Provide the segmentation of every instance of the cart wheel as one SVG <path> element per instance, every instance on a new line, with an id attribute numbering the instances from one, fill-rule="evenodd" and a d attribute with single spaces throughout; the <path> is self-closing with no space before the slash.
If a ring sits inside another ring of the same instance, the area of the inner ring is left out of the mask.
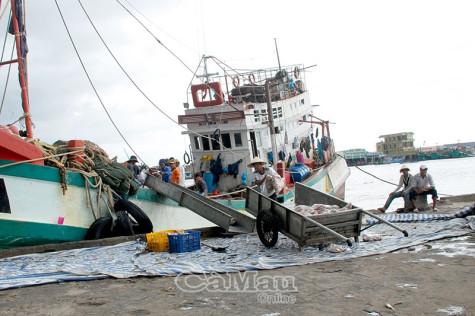
<path id="1" fill-rule="evenodd" d="M 272 247 L 276 244 L 278 237 L 278 226 L 276 221 L 274 217 L 270 211 L 266 210 L 263 210 L 258 213 L 256 221 L 258 235 L 262 243 L 267 247 Z"/>

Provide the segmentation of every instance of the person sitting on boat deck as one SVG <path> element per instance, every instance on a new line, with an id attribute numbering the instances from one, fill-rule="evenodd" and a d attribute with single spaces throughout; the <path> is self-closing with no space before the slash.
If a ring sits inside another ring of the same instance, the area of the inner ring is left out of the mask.
<path id="1" fill-rule="evenodd" d="M 197 193 L 203 195 L 203 196 L 207 196 L 208 194 L 208 190 L 206 182 L 202 179 L 201 173 L 196 173 L 194 176 L 195 182 L 197 189 Z"/>
<path id="2" fill-rule="evenodd" d="M 393 200 L 393 199 L 401 197 L 405 198 L 404 199 L 404 203 L 405 207 L 409 207 L 409 193 L 413 186 L 413 176 L 409 173 L 410 169 L 406 165 L 402 165 L 399 172 L 403 174 L 400 177 L 398 186 L 394 191 L 390 193 L 388 198 L 384 206 L 377 209 L 384 213 L 388 208 Z M 401 187 L 402 191 L 398 191 Z"/>
<path id="3" fill-rule="evenodd" d="M 255 179 L 258 186 L 260 186 L 260 193 L 276 201 L 277 193 L 279 193 L 274 191 L 276 190 L 268 191 L 265 181 L 266 183 L 267 176 L 279 176 L 277 172 L 273 169 L 269 167 L 263 167 L 268 163 L 258 157 L 254 157 L 251 161 L 246 167 L 255 169 L 254 174 Z"/>
<path id="4" fill-rule="evenodd" d="M 176 166 L 179 169 L 180 173 L 179 185 L 185 187 L 185 172 L 184 167 L 183 167 L 178 159 L 174 159 Z"/>
<path id="5" fill-rule="evenodd" d="M 417 196 L 421 195 L 425 196 L 429 194 L 432 194 L 433 205 L 432 207 L 434 212 L 439 211 L 436 207 L 437 199 L 438 198 L 437 191 L 435 188 L 435 184 L 431 175 L 427 173 L 428 169 L 426 165 L 420 165 L 420 172 L 414 176 L 414 187 L 410 190 L 409 197 L 412 204 L 412 210 L 417 213 L 419 211 L 416 207 L 415 201 Z"/>
<path id="6" fill-rule="evenodd" d="M 139 167 L 136 164 L 138 161 L 136 156 L 132 155 L 127 162 L 127 169 L 129 169 L 133 177 L 134 181 L 140 184 L 141 184 L 139 179 L 140 171 Z"/>
<path id="7" fill-rule="evenodd" d="M 171 170 L 172 170 L 171 181 L 172 183 L 179 184 L 180 179 L 181 175 L 179 170 L 177 167 L 175 159 L 169 161 Z"/>
<path id="8" fill-rule="evenodd" d="M 159 163 L 159 167 L 158 171 L 161 177 L 162 181 L 166 182 L 170 182 L 172 173 L 172 171 L 170 167 L 165 164 L 167 164 L 167 160 L 165 159 L 160 159 Z"/>

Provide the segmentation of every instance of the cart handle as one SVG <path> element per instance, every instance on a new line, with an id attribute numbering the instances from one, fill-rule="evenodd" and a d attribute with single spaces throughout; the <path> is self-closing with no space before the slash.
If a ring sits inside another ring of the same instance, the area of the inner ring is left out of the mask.
<path id="1" fill-rule="evenodd" d="M 305 219 L 313 224 L 317 226 L 326 232 L 336 237 L 341 240 L 346 242 L 351 248 L 352 244 L 352 241 L 348 238 L 323 225 L 307 217 Z"/>
<path id="2" fill-rule="evenodd" d="M 377 216 L 372 213 L 365 210 L 361 209 L 362 212 L 370 216 L 375 218 L 381 222 L 386 224 L 395 229 L 403 233 L 405 237 L 409 237 L 407 236 L 409 235 L 407 231 L 402 229 L 399 227 Z"/>

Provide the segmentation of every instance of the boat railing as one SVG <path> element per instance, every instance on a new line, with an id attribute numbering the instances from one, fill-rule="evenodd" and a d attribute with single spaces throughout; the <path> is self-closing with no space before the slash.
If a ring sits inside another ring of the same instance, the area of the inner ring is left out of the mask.
<path id="1" fill-rule="evenodd" d="M 272 101 L 283 100 L 297 95 L 302 93 L 306 90 L 305 85 L 305 73 L 303 64 L 286 66 L 281 68 L 271 68 L 252 70 L 253 71 L 236 69 L 228 70 L 224 70 L 224 75 L 209 76 L 207 83 L 201 83 L 201 85 L 219 82 L 223 96 L 223 103 L 231 104 L 250 103 L 266 103 L 266 96 L 265 85 L 268 80 L 271 80 L 270 85 L 270 93 Z M 204 101 L 206 97 L 211 101 L 221 97 L 219 95 L 204 92 L 200 99 Z"/>

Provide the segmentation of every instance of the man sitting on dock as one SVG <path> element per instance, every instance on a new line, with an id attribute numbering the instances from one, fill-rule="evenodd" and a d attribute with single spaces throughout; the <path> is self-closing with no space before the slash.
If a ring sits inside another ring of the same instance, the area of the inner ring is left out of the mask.
<path id="1" fill-rule="evenodd" d="M 410 169 L 406 165 L 402 165 L 400 169 L 401 174 L 398 186 L 394 191 L 390 193 L 388 198 L 385 204 L 382 208 L 378 208 L 378 210 L 384 213 L 390 205 L 393 199 L 400 197 L 404 197 L 404 203 L 405 207 L 409 207 L 409 193 L 414 185 L 413 176 L 409 173 Z M 402 191 L 398 191 L 401 187 Z"/>
<path id="2" fill-rule="evenodd" d="M 433 211 L 435 212 L 439 210 L 436 207 L 437 199 L 438 197 L 434 182 L 431 175 L 427 173 L 428 169 L 426 165 L 420 165 L 420 172 L 414 176 L 414 186 L 411 190 L 409 194 L 410 200 L 412 204 L 413 209 L 412 209 L 415 213 L 419 212 L 416 206 L 415 202 L 417 196 L 421 195 L 425 196 L 431 193 L 433 202 Z"/>

